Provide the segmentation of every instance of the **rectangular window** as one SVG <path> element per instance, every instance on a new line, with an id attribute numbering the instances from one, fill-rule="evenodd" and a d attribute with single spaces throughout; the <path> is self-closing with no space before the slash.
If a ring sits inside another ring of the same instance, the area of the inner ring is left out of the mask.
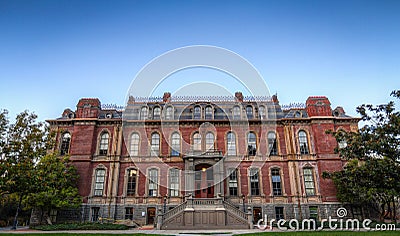
<path id="1" fill-rule="evenodd" d="M 229 195 L 232 196 L 237 196 L 238 194 L 238 178 L 237 169 L 229 169 L 229 174 L 230 172 L 229 179 L 229 184 L 228 182 L 229 190 Z"/>
<path id="2" fill-rule="evenodd" d="M 318 207 L 316 206 L 309 206 L 310 217 L 308 218 L 313 219 L 316 221 L 318 220 Z"/>
<path id="3" fill-rule="evenodd" d="M 102 196 L 103 194 L 105 178 L 105 169 L 97 169 L 95 173 L 95 182 L 94 195 L 97 196 Z"/>
<path id="4" fill-rule="evenodd" d="M 134 209 L 132 207 L 128 207 L 126 208 L 125 209 L 125 219 L 133 220 L 134 214 Z"/>
<path id="5" fill-rule="evenodd" d="M 251 194 L 252 196 L 256 196 L 260 195 L 259 182 L 259 170 L 257 169 L 250 169 L 250 184 Z"/>
<path id="6" fill-rule="evenodd" d="M 309 196 L 315 195 L 315 189 L 314 185 L 313 170 L 310 168 L 305 168 L 303 169 L 304 183 L 305 187 L 306 195 Z"/>
<path id="7" fill-rule="evenodd" d="M 94 222 L 98 221 L 100 208 L 98 207 L 92 207 L 91 210 L 92 214 L 91 215 L 91 221 Z"/>
<path id="8" fill-rule="evenodd" d="M 134 196 L 136 192 L 136 186 L 137 170 L 135 169 L 129 169 L 128 172 L 127 190 L 127 196 Z"/>
<path id="9" fill-rule="evenodd" d="M 179 195 L 179 170 L 177 169 L 170 169 L 169 183 L 170 183 L 169 191 L 169 195 L 172 197 L 178 197 Z"/>
<path id="10" fill-rule="evenodd" d="M 277 221 L 281 219 L 284 219 L 284 207 L 275 207 L 275 216 Z"/>
<path id="11" fill-rule="evenodd" d="M 156 169 L 151 169 L 149 170 L 148 189 L 148 195 L 153 197 L 157 196 L 158 188 L 158 170 Z"/>
<path id="12" fill-rule="evenodd" d="M 53 209 L 51 209 L 50 212 L 50 219 L 52 223 L 56 223 L 57 214 L 57 210 Z"/>
<path id="13" fill-rule="evenodd" d="M 279 169 L 272 169 L 271 171 L 272 185 L 273 195 L 276 196 L 281 196 L 282 194 L 281 180 L 280 171 Z"/>

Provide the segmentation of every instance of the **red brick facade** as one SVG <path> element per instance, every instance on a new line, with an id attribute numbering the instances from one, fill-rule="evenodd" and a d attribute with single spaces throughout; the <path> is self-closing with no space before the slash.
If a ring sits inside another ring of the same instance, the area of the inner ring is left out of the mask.
<path id="1" fill-rule="evenodd" d="M 326 134 L 326 130 L 357 130 L 358 119 L 347 116 L 341 107 L 332 110 L 327 97 L 308 97 L 305 106 L 294 108 L 282 109 L 276 96 L 260 101 L 245 98 L 239 91 L 232 100 L 222 101 L 205 100 L 189 101 L 174 101 L 174 97 L 168 92 L 159 100 L 150 102 L 130 100 L 124 112 L 113 109 L 102 109 L 99 99 L 84 98 L 78 102 L 76 112 L 66 109 L 60 118 L 48 121 L 57 134 L 57 149 L 66 148 L 80 176 L 78 184 L 80 193 L 83 197 L 82 218 L 88 221 L 97 216 L 117 219 L 130 218 L 142 223 L 152 223 L 151 208 L 163 207 L 165 201 L 168 208 L 178 205 L 190 194 L 196 197 L 222 197 L 241 208 L 243 204 L 247 207 L 252 207 L 256 218 L 262 213 L 275 217 L 276 207 L 284 207 L 284 218 L 298 218 L 300 214 L 304 216 L 310 216 L 310 207 L 318 207 L 318 217 L 326 217 L 334 213 L 334 206 L 338 206 L 335 188 L 332 181 L 322 178 L 322 172 L 340 170 L 344 163 L 334 151 L 338 144 L 331 135 Z M 171 196 L 172 168 L 179 168 L 178 196 Z M 156 131 L 160 138 L 158 155 L 151 155 L 150 149 L 152 136 Z M 150 191 L 149 172 L 151 168 L 156 169 L 158 186 L 154 193 Z M 175 132 L 180 134 L 179 152 L 174 154 L 171 148 L 171 135 Z M 214 166 L 209 178 L 203 181 L 201 172 L 189 172 L 204 166 Z M 233 132 L 235 136 L 235 155 L 228 155 L 228 132 Z M 134 183 L 130 183 L 134 193 L 128 194 L 128 172 L 133 167 L 137 172 Z M 194 135 L 197 131 L 202 137 L 202 152 L 194 152 Z M 234 181 L 229 184 L 229 168 L 237 168 L 238 173 L 236 192 Z M 208 151 L 206 146 L 206 135 L 211 132 L 214 136 L 214 147 Z M 250 153 L 248 147 L 252 141 L 249 137 L 249 132 L 255 133 L 256 153 Z M 268 137 L 269 132 L 274 132 L 276 139 L 275 144 L 276 152 L 272 151 Z M 137 132 L 139 139 L 136 152 L 130 136 Z M 258 170 L 258 176 L 255 181 L 250 174 L 250 169 Z M 279 177 L 272 177 L 272 169 L 279 170 Z M 167 119 L 167 107 L 171 107 L 172 115 Z M 65 133 L 70 133 L 70 140 L 62 140 Z M 235 106 L 239 107 L 239 116 L 235 117 Z M 210 180 L 213 185 L 202 189 Z M 215 167 L 215 163 L 222 163 L 221 167 Z M 102 172 L 95 172 L 99 169 L 104 170 L 104 178 Z M 132 208 L 132 216 L 127 208 Z"/>

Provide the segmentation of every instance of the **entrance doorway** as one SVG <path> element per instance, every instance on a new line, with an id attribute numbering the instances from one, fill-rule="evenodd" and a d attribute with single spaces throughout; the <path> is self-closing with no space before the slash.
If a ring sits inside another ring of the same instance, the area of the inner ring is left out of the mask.
<path id="1" fill-rule="evenodd" d="M 256 224 L 261 218 L 262 220 L 262 211 L 261 207 L 253 207 L 253 223 L 255 223 Z"/>
<path id="2" fill-rule="evenodd" d="M 156 213 L 156 208 L 154 207 L 151 207 L 147 208 L 147 221 L 146 219 L 147 225 L 154 225 Z"/>
<path id="3" fill-rule="evenodd" d="M 195 198 L 213 198 L 214 196 L 214 175 L 212 166 L 207 164 L 200 164 L 195 166 Z"/>

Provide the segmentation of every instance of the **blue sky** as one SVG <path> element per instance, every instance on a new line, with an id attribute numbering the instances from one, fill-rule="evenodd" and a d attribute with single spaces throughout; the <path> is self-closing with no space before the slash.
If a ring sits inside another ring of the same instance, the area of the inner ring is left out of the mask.
<path id="1" fill-rule="evenodd" d="M 333 108 L 339 105 L 343 106 L 348 114 L 356 115 L 355 107 L 363 103 L 379 104 L 388 101 L 390 91 L 400 88 L 400 1 L 203 1 L 10 1 L 0 0 L 0 108 L 9 109 L 11 118 L 26 108 L 38 114 L 40 120 L 59 117 L 66 107 L 74 108 L 81 97 L 98 97 L 102 102 L 123 105 L 127 91 L 134 77 L 146 63 L 163 53 L 180 47 L 192 45 L 212 45 L 229 49 L 244 57 L 258 69 L 273 94 L 277 92 L 280 103 L 303 102 L 311 95 L 325 95 L 329 97 Z M 195 70 L 182 72 L 181 78 L 191 76 L 200 80 L 217 79 L 226 75 L 214 71 L 201 73 Z"/>

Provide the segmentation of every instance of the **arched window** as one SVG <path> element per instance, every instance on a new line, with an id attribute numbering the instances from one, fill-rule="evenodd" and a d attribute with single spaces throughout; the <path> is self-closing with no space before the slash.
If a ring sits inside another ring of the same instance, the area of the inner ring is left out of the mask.
<path id="1" fill-rule="evenodd" d="M 227 155 L 228 155 L 232 156 L 237 154 L 236 149 L 236 137 L 235 133 L 231 132 L 230 131 L 227 135 Z"/>
<path id="2" fill-rule="evenodd" d="M 307 135 L 305 131 L 302 130 L 298 132 L 299 137 L 300 153 L 301 154 L 309 154 L 309 150 L 308 143 Z"/>
<path id="3" fill-rule="evenodd" d="M 199 151 L 203 149 L 201 148 L 202 144 L 201 135 L 199 133 L 195 133 L 193 136 L 193 142 L 192 147 L 193 145 L 193 150 Z"/>
<path id="4" fill-rule="evenodd" d="M 127 170 L 128 177 L 127 180 L 127 196 L 134 196 L 136 192 L 136 188 L 137 170 L 132 168 Z"/>
<path id="5" fill-rule="evenodd" d="M 157 133 L 153 133 L 151 136 L 151 156 L 159 156 L 160 154 L 160 135 Z"/>
<path id="6" fill-rule="evenodd" d="M 256 155 L 257 147 L 256 136 L 254 132 L 249 132 L 247 136 L 248 155 L 250 156 L 254 156 Z"/>
<path id="7" fill-rule="evenodd" d="M 148 108 L 144 106 L 144 107 L 141 108 L 140 115 L 140 119 L 142 120 L 144 120 L 148 119 Z"/>
<path id="8" fill-rule="evenodd" d="M 246 107 L 246 114 L 248 119 L 252 119 L 253 117 L 253 107 L 249 105 L 249 106 Z"/>
<path id="9" fill-rule="evenodd" d="M 167 120 L 172 120 L 174 116 L 173 115 L 173 108 L 172 106 L 168 106 L 166 109 L 165 118 Z"/>
<path id="10" fill-rule="evenodd" d="M 99 155 L 106 155 L 108 154 L 109 142 L 109 134 L 106 132 L 105 132 L 101 134 L 100 139 L 99 151 Z"/>
<path id="11" fill-rule="evenodd" d="M 153 119 L 158 120 L 156 119 L 160 119 L 161 112 L 161 108 L 157 106 L 155 108 L 154 106 L 153 113 Z"/>
<path id="12" fill-rule="evenodd" d="M 134 133 L 131 135 L 130 152 L 130 156 L 137 156 L 139 155 L 139 151 L 140 137 L 138 133 Z"/>
<path id="13" fill-rule="evenodd" d="M 179 195 L 179 169 L 173 168 L 168 171 L 170 171 L 169 176 L 169 196 L 174 197 L 178 197 Z"/>
<path id="14" fill-rule="evenodd" d="M 281 182 L 280 169 L 276 168 L 272 169 L 271 169 L 272 187 L 273 194 L 274 196 L 278 196 L 282 195 L 282 186 Z"/>
<path id="15" fill-rule="evenodd" d="M 101 196 L 103 195 L 105 179 L 105 174 L 106 170 L 102 168 L 97 168 L 95 172 L 95 181 L 94 192 L 94 196 Z"/>
<path id="16" fill-rule="evenodd" d="M 208 132 L 206 135 L 206 150 L 213 150 L 214 148 L 214 142 L 215 142 L 214 138 L 215 138 L 213 133 L 212 132 Z"/>
<path id="17" fill-rule="evenodd" d="M 233 109 L 233 119 L 237 120 L 240 119 L 241 119 L 241 115 L 240 108 L 239 106 L 234 106 Z"/>
<path id="18" fill-rule="evenodd" d="M 200 106 L 196 106 L 194 107 L 194 111 L 193 118 L 196 119 L 201 119 L 201 108 Z"/>
<path id="19" fill-rule="evenodd" d="M 303 171 L 304 183 L 305 187 L 306 195 L 309 196 L 315 195 L 315 189 L 313 173 L 313 169 L 311 168 L 304 168 Z"/>
<path id="20" fill-rule="evenodd" d="M 156 197 L 158 193 L 158 170 L 154 168 L 153 168 L 149 170 L 148 185 L 148 196 Z"/>
<path id="21" fill-rule="evenodd" d="M 213 119 L 213 108 L 211 106 L 207 106 L 205 109 L 205 119 Z"/>
<path id="22" fill-rule="evenodd" d="M 71 137 L 70 133 L 67 132 L 63 134 L 61 140 L 60 153 L 61 155 L 65 155 L 69 154 L 70 144 Z"/>
<path id="23" fill-rule="evenodd" d="M 265 119 L 266 117 L 266 110 L 264 106 L 260 106 L 259 109 L 259 116 L 261 119 Z"/>
<path id="24" fill-rule="evenodd" d="M 179 156 L 180 152 L 180 139 L 181 141 L 180 134 L 176 132 L 172 134 L 171 139 L 171 156 Z"/>
<path id="25" fill-rule="evenodd" d="M 277 149 L 276 134 L 273 132 L 269 132 L 267 136 L 268 140 L 268 147 L 269 155 L 276 155 L 278 154 Z"/>

